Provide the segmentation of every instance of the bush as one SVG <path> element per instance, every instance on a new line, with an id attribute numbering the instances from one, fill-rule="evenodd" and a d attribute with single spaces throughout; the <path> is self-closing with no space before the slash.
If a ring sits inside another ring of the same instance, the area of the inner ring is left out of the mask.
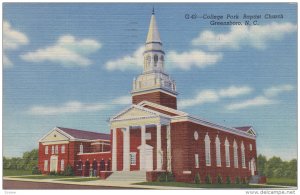
<path id="1" fill-rule="evenodd" d="M 32 169 L 32 174 L 35 175 L 41 174 L 41 171 L 37 168 L 39 167 L 34 166 Z"/>
<path id="2" fill-rule="evenodd" d="M 226 179 L 226 184 L 231 184 L 231 180 L 229 176 L 227 176 Z"/>
<path id="3" fill-rule="evenodd" d="M 208 174 L 205 178 L 205 183 L 207 184 L 211 184 L 211 179 L 209 175 Z"/>
<path id="4" fill-rule="evenodd" d="M 160 182 L 171 182 L 175 181 L 174 175 L 172 173 L 168 172 L 169 173 L 163 173 L 159 175 L 158 180 Z"/>
<path id="5" fill-rule="evenodd" d="M 240 179 L 241 178 L 237 177 L 235 179 L 235 184 L 240 184 Z"/>
<path id="6" fill-rule="evenodd" d="M 246 177 L 245 177 L 241 179 L 242 184 L 247 184 L 248 182 Z"/>
<path id="7" fill-rule="evenodd" d="M 67 176 L 74 176 L 74 172 L 73 167 L 69 164 L 68 164 L 64 172 L 64 175 Z"/>
<path id="8" fill-rule="evenodd" d="M 218 175 L 217 178 L 217 184 L 222 184 L 222 179 L 220 175 Z"/>
<path id="9" fill-rule="evenodd" d="M 48 175 L 56 175 L 58 174 L 54 171 L 52 171 L 48 173 L 50 174 Z"/>
<path id="10" fill-rule="evenodd" d="M 200 177 L 199 173 L 196 173 L 194 181 L 195 181 L 195 184 L 200 184 Z"/>

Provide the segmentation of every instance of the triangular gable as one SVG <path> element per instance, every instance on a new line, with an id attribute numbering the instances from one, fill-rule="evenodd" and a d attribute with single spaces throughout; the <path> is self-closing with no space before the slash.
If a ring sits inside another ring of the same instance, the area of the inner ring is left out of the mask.
<path id="1" fill-rule="evenodd" d="M 149 109 L 136 105 L 132 105 L 132 106 L 124 110 L 115 116 L 111 118 L 111 122 L 113 120 L 122 120 L 135 118 L 139 118 L 152 117 L 161 116 L 169 118 L 170 116 L 163 114 L 153 110 Z"/>
<path id="2" fill-rule="evenodd" d="M 50 142 L 63 141 L 67 141 L 71 139 L 72 137 L 69 135 L 65 133 L 61 132 L 62 131 L 57 128 L 55 128 L 53 129 L 40 139 L 39 142 Z"/>
<path id="3" fill-rule="evenodd" d="M 161 105 L 151 102 L 147 101 L 143 101 L 138 104 L 138 105 L 144 107 L 146 107 L 150 109 L 152 108 L 157 111 L 171 116 L 186 116 L 187 114 L 187 113 L 171 108 Z"/>
<path id="4" fill-rule="evenodd" d="M 252 135 L 256 135 L 256 133 L 253 128 L 251 128 L 246 132 Z"/>

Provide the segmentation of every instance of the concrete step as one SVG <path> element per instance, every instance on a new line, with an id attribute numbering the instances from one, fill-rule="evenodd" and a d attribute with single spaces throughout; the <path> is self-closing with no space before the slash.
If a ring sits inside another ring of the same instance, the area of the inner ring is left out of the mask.
<path id="1" fill-rule="evenodd" d="M 140 171 L 117 171 L 115 172 L 114 172 L 105 180 L 110 181 L 134 181 L 141 182 L 146 181 L 146 172 Z"/>

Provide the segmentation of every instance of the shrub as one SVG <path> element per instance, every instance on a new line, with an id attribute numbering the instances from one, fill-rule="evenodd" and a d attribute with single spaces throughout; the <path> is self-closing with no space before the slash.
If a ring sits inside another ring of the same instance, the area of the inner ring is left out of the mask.
<path id="1" fill-rule="evenodd" d="M 54 175 L 58 174 L 54 171 L 52 171 L 48 173 L 50 174 L 48 175 Z"/>
<path id="2" fill-rule="evenodd" d="M 226 179 L 226 184 L 231 184 L 231 180 L 229 176 L 227 176 Z"/>
<path id="3" fill-rule="evenodd" d="M 208 174 L 205 178 L 205 183 L 207 184 L 211 184 L 211 179 L 209 175 Z"/>
<path id="4" fill-rule="evenodd" d="M 247 177 L 245 177 L 241 179 L 242 181 L 241 180 L 242 184 L 248 184 L 248 180 Z"/>
<path id="5" fill-rule="evenodd" d="M 240 178 L 238 177 L 235 178 L 235 183 L 238 184 L 240 184 Z"/>
<path id="6" fill-rule="evenodd" d="M 169 172 L 165 173 L 163 173 L 159 175 L 158 180 L 160 182 L 171 182 L 175 181 L 175 179 L 173 174 Z"/>
<path id="7" fill-rule="evenodd" d="M 74 172 L 73 167 L 69 164 L 68 164 L 64 172 L 64 175 L 67 176 L 74 176 Z"/>
<path id="8" fill-rule="evenodd" d="M 195 181 L 195 184 L 200 184 L 200 177 L 199 173 L 196 173 L 194 181 Z"/>
<path id="9" fill-rule="evenodd" d="M 32 174 L 35 175 L 41 174 L 41 171 L 37 168 L 39 167 L 35 166 L 32 168 Z"/>
<path id="10" fill-rule="evenodd" d="M 222 184 L 222 179 L 220 175 L 218 175 L 217 178 L 217 182 L 218 184 Z"/>

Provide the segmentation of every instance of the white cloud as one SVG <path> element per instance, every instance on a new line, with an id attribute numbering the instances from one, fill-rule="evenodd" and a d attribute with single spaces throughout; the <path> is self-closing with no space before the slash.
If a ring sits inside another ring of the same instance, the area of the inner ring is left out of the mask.
<path id="1" fill-rule="evenodd" d="M 236 86 L 230 86 L 230 87 L 226 89 L 222 89 L 219 91 L 219 95 L 222 97 L 234 97 L 247 94 L 251 93 L 253 90 L 253 89 L 247 86 L 238 87 Z"/>
<path id="2" fill-rule="evenodd" d="M 294 87 L 292 85 L 286 84 L 287 85 L 283 85 L 275 86 L 271 87 L 265 90 L 264 89 L 264 94 L 269 97 L 273 97 L 278 95 L 283 92 L 286 92 L 294 90 Z"/>
<path id="3" fill-rule="evenodd" d="M 190 106 L 200 105 L 206 103 L 210 103 L 219 101 L 222 98 L 232 98 L 243 95 L 251 93 L 252 90 L 253 89 L 247 86 L 243 86 L 239 87 L 235 86 L 231 86 L 229 87 L 224 89 L 216 90 L 212 89 L 208 89 L 201 91 L 194 97 L 190 99 L 180 100 L 178 104 L 179 107 L 181 108 L 192 107 Z"/>
<path id="4" fill-rule="evenodd" d="M 207 53 L 200 50 L 193 50 L 188 52 L 178 53 L 175 51 L 171 51 L 166 54 L 166 62 L 172 65 L 168 68 L 176 68 L 184 70 L 189 70 L 194 66 L 198 68 L 203 68 L 212 65 L 216 63 L 222 59 L 222 54 L 218 53 Z M 144 46 L 140 46 L 138 49 L 133 52 L 133 54 L 127 55 L 118 59 L 108 61 L 105 65 L 106 69 L 110 71 L 115 70 L 122 70 L 120 71 L 129 70 L 138 70 L 142 68 L 144 62 L 143 58 Z"/>
<path id="5" fill-rule="evenodd" d="M 3 65 L 5 68 L 12 67 L 13 65 L 12 61 L 10 60 L 6 54 L 7 51 L 17 50 L 19 47 L 25 45 L 29 43 L 29 40 L 25 34 L 12 28 L 9 22 L 5 21 L 3 21 Z"/>
<path id="6" fill-rule="evenodd" d="M 170 68 L 176 68 L 184 70 L 188 70 L 192 68 L 194 66 L 197 68 L 204 68 L 208 66 L 210 66 L 217 63 L 218 62 L 222 59 L 222 54 L 218 53 L 209 53 L 199 50 L 193 50 L 188 52 L 178 53 L 175 51 L 170 51 L 167 55 L 167 61 L 170 62 L 171 66 Z"/>
<path id="7" fill-rule="evenodd" d="M 229 110 L 237 110 L 244 109 L 249 107 L 258 106 L 268 105 L 276 103 L 275 101 L 266 97 L 262 96 L 258 96 L 252 99 L 246 100 L 241 102 L 229 104 L 229 105 L 225 107 Z"/>
<path id="8" fill-rule="evenodd" d="M 31 107 L 27 112 L 28 114 L 33 115 L 56 115 L 65 114 L 87 112 L 91 112 L 105 110 L 111 109 L 113 105 L 123 105 L 130 104 L 130 97 L 128 96 L 120 96 L 119 98 L 113 99 L 111 103 L 100 102 L 94 103 L 84 103 L 77 101 L 70 101 L 58 106 L 46 106 L 36 105 Z"/>
<path id="9" fill-rule="evenodd" d="M 214 50 L 224 48 L 231 48 L 236 49 L 240 48 L 240 46 L 244 45 L 248 45 L 253 47 L 257 49 L 262 49 L 266 48 L 267 42 L 277 40 L 281 40 L 285 36 L 289 34 L 297 31 L 297 25 L 290 23 L 278 23 L 274 22 L 266 25 L 252 26 L 232 26 L 229 33 L 222 33 L 218 34 L 211 31 L 205 31 L 200 33 L 198 37 L 192 40 L 192 44 L 196 46 L 207 46 L 209 49 Z"/>
<path id="10" fill-rule="evenodd" d="M 65 66 L 75 66 L 84 67 L 88 66 L 92 64 L 91 60 L 87 56 L 90 54 L 95 52 L 101 48 L 101 43 L 95 40 L 89 39 L 80 39 L 82 40 L 77 39 L 71 35 L 65 35 L 60 37 L 54 45 L 45 48 L 39 49 L 33 52 L 29 52 L 22 55 L 21 54 L 21 58 L 26 61 L 33 62 L 41 62 L 48 61 L 61 64 Z"/>
<path id="11" fill-rule="evenodd" d="M 143 58 L 144 46 L 140 46 L 133 54 L 129 55 L 127 55 L 119 59 L 115 60 L 108 61 L 105 65 L 106 69 L 110 71 L 115 70 L 120 70 L 122 71 L 130 69 L 136 70 L 139 68 L 143 67 Z"/>

